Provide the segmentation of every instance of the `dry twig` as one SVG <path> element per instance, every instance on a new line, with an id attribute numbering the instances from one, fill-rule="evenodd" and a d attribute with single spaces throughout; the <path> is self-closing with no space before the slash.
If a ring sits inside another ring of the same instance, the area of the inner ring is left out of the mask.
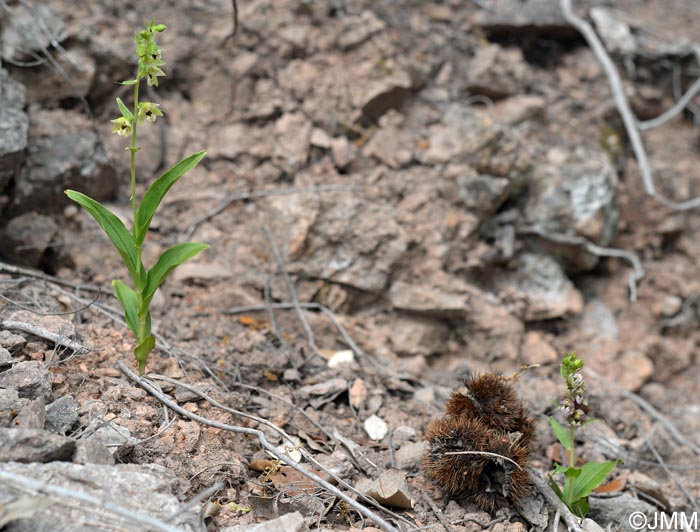
<path id="1" fill-rule="evenodd" d="M 62 486 L 53 485 L 45 481 L 41 481 L 22 475 L 0 470 L 0 482 L 27 490 L 45 494 L 59 503 L 63 502 L 67 499 L 72 499 L 88 505 L 87 509 L 82 505 L 78 506 L 83 510 L 93 516 L 96 507 L 126 519 L 131 522 L 145 525 L 151 529 L 166 532 L 188 532 L 182 528 L 174 526 L 152 516 L 137 512 L 132 508 L 126 508 L 91 495 Z"/>
<path id="2" fill-rule="evenodd" d="M 67 339 L 61 335 L 29 323 L 11 320 L 4 320 L 0 322 L 0 329 L 21 331 L 52 342 L 57 345 L 66 347 L 78 353 L 90 351 L 81 344 Z"/>
<path id="3" fill-rule="evenodd" d="M 559 514 L 566 524 L 569 532 L 583 532 L 578 519 L 561 500 L 556 494 L 541 473 L 533 469 L 529 469 L 531 481 L 545 499 Z"/>
<path id="4" fill-rule="evenodd" d="M 132 380 L 171 409 L 183 416 L 208 426 L 231 432 L 253 436 L 257 438 L 263 448 L 276 458 L 298 472 L 305 476 L 345 502 L 367 518 L 372 520 L 386 532 L 400 532 L 395 527 L 371 510 L 350 497 L 331 484 L 312 472 L 305 469 L 278 450 L 268 442 L 263 432 L 259 430 L 216 422 L 185 410 L 165 395 L 161 393 L 144 379 L 140 378 L 121 361 L 119 363 L 120 370 Z"/>

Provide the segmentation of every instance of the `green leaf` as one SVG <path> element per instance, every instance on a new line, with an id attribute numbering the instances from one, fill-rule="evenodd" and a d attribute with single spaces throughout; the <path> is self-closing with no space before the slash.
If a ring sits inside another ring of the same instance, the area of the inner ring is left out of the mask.
<path id="1" fill-rule="evenodd" d="M 139 81 L 134 79 L 135 80 L 128 80 L 120 82 L 119 83 L 119 84 L 124 85 L 134 85 Z"/>
<path id="2" fill-rule="evenodd" d="M 570 451 L 572 448 L 574 442 L 571 441 L 571 435 L 569 430 L 568 430 L 560 423 L 553 417 L 550 416 L 549 420 L 552 427 L 559 441 L 565 449 L 565 450 Z"/>
<path id="3" fill-rule="evenodd" d="M 143 293 L 143 298 L 144 302 L 149 302 L 158 288 L 172 271 L 176 267 L 193 257 L 210 246 L 206 244 L 191 242 L 186 242 L 174 246 L 165 251 L 160 257 L 152 269 L 148 272 L 146 286 Z"/>
<path id="4" fill-rule="evenodd" d="M 119 253 L 129 272 L 137 288 L 144 286 L 142 281 L 145 272 L 142 264 L 138 264 L 138 257 L 136 247 L 131 234 L 121 220 L 114 214 L 99 203 L 91 198 L 79 192 L 72 190 L 64 191 L 68 197 L 86 209 L 103 229 L 110 239 Z"/>
<path id="5" fill-rule="evenodd" d="M 113 280 L 112 284 L 115 290 L 116 296 L 123 306 L 126 320 L 128 327 L 138 338 L 139 330 L 139 319 L 138 315 L 139 311 L 139 296 L 135 291 L 126 285 L 120 280 Z"/>
<path id="6" fill-rule="evenodd" d="M 550 477 L 550 484 L 554 492 L 556 493 L 560 500 L 564 501 L 564 495 L 559 485 Z"/>
<path id="7" fill-rule="evenodd" d="M 587 497 L 583 497 L 583 498 L 573 501 L 569 507 L 572 512 L 579 517 L 583 518 L 588 514 L 589 510 L 589 503 Z"/>
<path id="8" fill-rule="evenodd" d="M 581 472 L 575 480 L 574 487 L 574 500 L 581 498 L 588 497 L 593 490 L 602 484 L 609 473 L 613 470 L 620 460 L 615 461 L 599 462 L 588 462 L 581 467 Z"/>
<path id="9" fill-rule="evenodd" d="M 148 356 L 153 349 L 155 348 L 156 340 L 153 335 L 149 335 L 138 345 L 134 351 L 136 358 L 138 362 L 138 367 L 139 375 L 143 375 L 147 361 Z"/>
<path id="10" fill-rule="evenodd" d="M 157 209 L 164 197 L 173 185 L 187 172 L 196 167 L 206 154 L 206 151 L 200 151 L 182 160 L 157 179 L 149 188 L 145 194 L 137 212 L 135 232 L 135 242 L 137 246 L 142 245 L 144 241 L 153 217 Z"/>
<path id="11" fill-rule="evenodd" d="M 120 98 L 116 98 L 117 103 L 119 108 L 121 112 L 124 117 L 131 121 L 133 121 L 133 115 L 129 108 L 126 106 Z"/>

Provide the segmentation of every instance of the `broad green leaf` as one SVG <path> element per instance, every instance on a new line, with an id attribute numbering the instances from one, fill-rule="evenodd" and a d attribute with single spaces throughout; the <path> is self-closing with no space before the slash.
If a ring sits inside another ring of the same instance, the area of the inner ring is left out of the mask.
<path id="1" fill-rule="evenodd" d="M 134 352 L 138 363 L 138 367 L 139 375 L 143 375 L 147 361 L 148 356 L 151 351 L 155 348 L 156 341 L 154 336 L 149 335 L 137 346 Z"/>
<path id="2" fill-rule="evenodd" d="M 579 517 L 583 518 L 588 514 L 589 510 L 589 503 L 587 497 L 582 498 L 575 501 L 570 505 L 570 509 L 573 513 Z"/>
<path id="3" fill-rule="evenodd" d="M 615 467 L 620 462 L 618 461 L 596 462 L 588 462 L 581 467 L 581 473 L 576 479 L 574 485 L 574 500 L 586 497 L 596 488 L 602 484 L 607 476 Z"/>
<path id="4" fill-rule="evenodd" d="M 187 172 L 194 168 L 206 155 L 206 151 L 200 151 L 182 160 L 157 179 L 148 189 L 138 209 L 136 220 L 135 233 L 135 237 L 136 245 L 142 245 L 144 241 L 153 217 L 157 209 L 164 197 L 173 185 Z"/>
<path id="5" fill-rule="evenodd" d="M 568 430 L 560 423 L 553 417 L 550 416 L 549 420 L 552 427 L 559 441 L 566 450 L 569 451 L 572 449 L 573 443 L 571 440 L 571 435 L 569 430 Z"/>
<path id="6" fill-rule="evenodd" d="M 126 320 L 128 326 L 138 339 L 139 329 L 139 320 L 138 316 L 139 310 L 139 296 L 135 291 L 126 285 L 120 280 L 112 281 L 116 296 L 123 306 Z"/>
<path id="7" fill-rule="evenodd" d="M 176 267 L 193 257 L 210 246 L 206 244 L 191 242 L 186 242 L 174 246 L 165 251 L 160 257 L 157 262 L 147 274 L 147 281 L 143 296 L 144 302 L 149 302 L 158 288 L 172 271 Z"/>
<path id="8" fill-rule="evenodd" d="M 93 217 L 106 233 L 119 253 L 138 289 L 143 286 L 142 280 L 144 272 L 143 265 L 139 264 L 136 247 L 131 234 L 121 220 L 114 214 L 99 203 L 91 198 L 79 192 L 72 190 L 64 191 L 68 197 L 86 209 Z"/>
<path id="9" fill-rule="evenodd" d="M 564 501 L 564 495 L 559 485 L 550 477 L 550 484 L 553 490 L 562 501 Z"/>
<path id="10" fill-rule="evenodd" d="M 120 98 L 116 98 L 117 103 L 119 108 L 121 112 L 124 117 L 131 121 L 133 121 L 134 118 L 132 113 L 130 110 L 124 103 Z"/>

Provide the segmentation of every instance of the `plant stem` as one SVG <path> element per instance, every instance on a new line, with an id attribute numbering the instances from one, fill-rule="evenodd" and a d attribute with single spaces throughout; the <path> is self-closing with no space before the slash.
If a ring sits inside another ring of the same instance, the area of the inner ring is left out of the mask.
<path id="1" fill-rule="evenodd" d="M 569 467 L 574 469 L 575 465 L 575 425 L 572 423 L 570 426 L 570 440 L 569 463 Z M 574 491 L 574 478 L 569 479 L 568 486 L 568 493 L 566 494 L 568 501 L 569 506 L 573 503 Z"/>
<path id="2" fill-rule="evenodd" d="M 139 80 L 137 79 L 134 85 L 134 99 L 132 133 L 130 152 L 131 187 L 131 197 L 133 213 L 133 227 L 132 231 L 135 240 L 136 238 L 136 222 L 137 210 L 136 187 L 136 179 L 135 158 L 137 150 L 137 135 L 138 113 L 138 102 Z M 141 247 L 138 245 L 139 263 L 141 258 Z"/>

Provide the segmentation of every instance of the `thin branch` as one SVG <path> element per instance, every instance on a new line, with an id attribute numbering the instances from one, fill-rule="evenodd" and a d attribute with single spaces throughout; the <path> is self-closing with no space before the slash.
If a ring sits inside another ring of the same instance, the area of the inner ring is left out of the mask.
<path id="1" fill-rule="evenodd" d="M 338 497 L 369 519 L 374 520 L 377 525 L 387 532 L 400 532 L 396 528 L 370 509 L 360 504 L 337 488 L 314 473 L 307 470 L 276 449 L 273 445 L 268 442 L 263 432 L 256 429 L 230 425 L 211 420 L 190 412 L 181 407 L 164 394 L 160 392 L 144 379 L 140 378 L 121 361 L 118 364 L 121 371 L 133 381 L 174 411 L 183 416 L 208 426 L 240 434 L 244 434 L 256 437 L 263 448 L 276 458 Z"/>
<path id="2" fill-rule="evenodd" d="M 90 350 L 84 347 L 82 344 L 66 339 L 61 335 L 35 325 L 23 322 L 11 320 L 0 321 L 0 329 L 21 331 L 52 342 L 57 345 L 69 348 L 75 352 L 89 352 Z"/>
<path id="3" fill-rule="evenodd" d="M 178 516 L 188 511 L 196 505 L 222 489 L 227 485 L 223 482 L 218 482 L 198 494 L 185 504 L 181 506 L 173 513 L 164 520 L 169 522 L 174 520 Z"/>
<path id="4" fill-rule="evenodd" d="M 101 294 L 99 291 L 94 299 L 75 310 L 50 312 L 41 311 L 22 304 L 4 295 L 0 294 L 0 298 L 10 304 L 19 308 L 40 316 L 56 316 L 73 315 L 85 310 L 90 307 L 98 301 Z"/>
<path id="5" fill-rule="evenodd" d="M 283 258 L 271 232 L 267 225 L 262 226 L 266 237 L 271 248 L 280 273 L 282 276 L 291 297 L 293 306 L 305 332 L 310 346 L 314 353 L 317 354 L 318 350 L 313 332 L 300 305 L 297 293 L 293 283 L 286 269 Z"/>
<path id="6" fill-rule="evenodd" d="M 625 129 L 637 161 L 645 190 L 647 194 L 663 205 L 673 210 L 682 211 L 692 209 L 700 206 L 700 196 L 686 201 L 679 202 L 666 198 L 657 192 L 648 158 L 640 132 L 639 123 L 629 104 L 620 75 L 618 71 L 592 26 L 573 12 L 571 0 L 560 0 L 561 11 L 565 19 L 581 33 L 587 42 L 596 58 L 603 68 L 608 78 L 614 101 L 623 121 Z"/>
<path id="7" fill-rule="evenodd" d="M 68 499 L 76 500 L 86 504 L 100 508 L 126 519 L 131 522 L 147 525 L 151 529 L 167 532 L 188 532 L 182 528 L 174 526 L 152 516 L 137 512 L 132 508 L 125 508 L 97 497 L 65 487 L 49 484 L 45 481 L 37 480 L 33 478 L 0 469 L 0 482 L 24 489 L 45 494 L 60 503 Z M 81 504 L 80 509 L 86 513 L 94 514 L 94 509 L 84 508 Z"/>
<path id="8" fill-rule="evenodd" d="M 638 125 L 639 129 L 643 131 L 659 126 L 675 117 L 680 113 L 690 104 L 692 100 L 700 91 L 700 78 L 698 78 L 678 100 L 676 104 L 660 115 L 652 119 L 639 122 Z M 697 61 L 700 63 L 700 46 L 693 43 L 692 48 Z"/>
<path id="9" fill-rule="evenodd" d="M 79 284 L 57 278 L 39 271 L 10 264 L 0 261 L 0 273 L 6 273 L 15 276 L 24 276 L 38 279 L 55 284 L 64 286 L 79 290 L 86 290 L 96 292 L 101 292 L 104 290 L 100 287 L 95 285 L 83 284 Z"/>
<path id="10" fill-rule="evenodd" d="M 633 271 L 628 278 L 628 283 L 630 294 L 630 300 L 635 303 L 637 299 L 637 282 L 646 276 L 640 260 L 635 254 L 622 249 L 602 247 L 595 244 L 586 238 L 578 235 L 570 235 L 559 233 L 549 233 L 534 227 L 529 226 L 518 230 L 520 234 L 532 234 L 552 242 L 580 246 L 590 253 L 597 256 L 620 258 L 627 260 L 633 267 Z"/>
<path id="11" fill-rule="evenodd" d="M 447 455 L 478 455 L 487 456 L 491 457 L 505 460 L 515 465 L 518 469 L 522 470 L 522 467 L 518 463 L 511 459 L 505 456 L 496 453 L 485 451 L 449 451 L 442 454 Z"/>
<path id="12" fill-rule="evenodd" d="M 553 490 L 547 481 L 540 472 L 530 468 L 530 480 L 547 501 L 559 514 L 566 524 L 569 532 L 584 532 L 580 524 L 578 519 L 559 498 Z"/>

